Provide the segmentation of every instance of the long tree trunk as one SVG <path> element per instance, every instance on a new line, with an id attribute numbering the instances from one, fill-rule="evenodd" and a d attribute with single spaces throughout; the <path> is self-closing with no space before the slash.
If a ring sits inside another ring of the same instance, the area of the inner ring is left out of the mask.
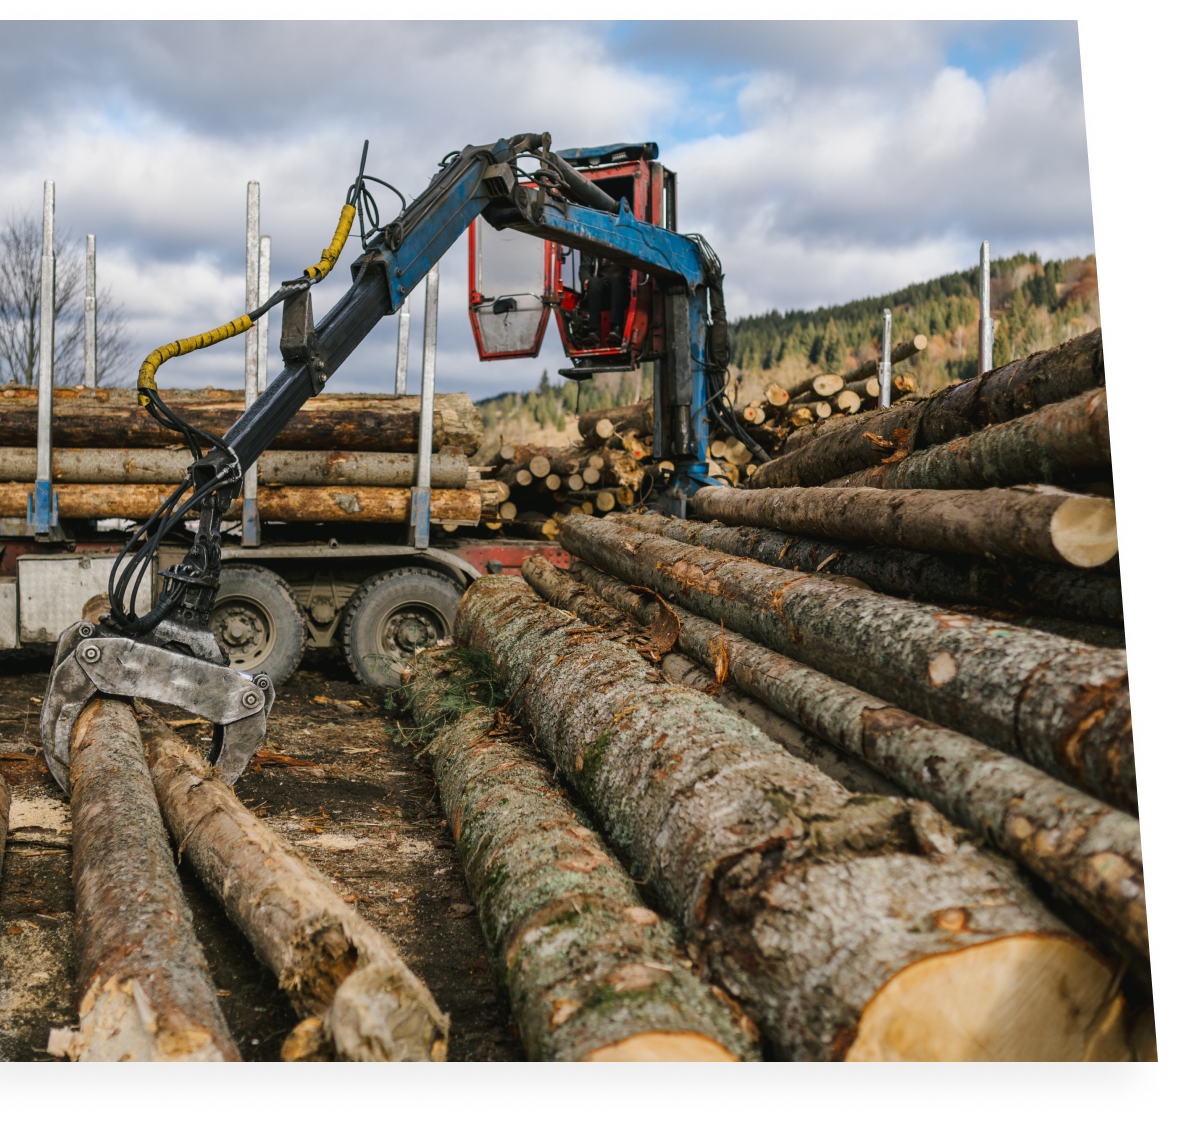
<path id="1" fill-rule="evenodd" d="M 912 490 L 890 494 L 868 487 L 837 489 L 799 487 L 750 491 L 721 487 L 703 487 L 691 501 L 695 516 L 735 525 L 757 526 L 839 540 L 927 551 L 1034 560 L 1090 568 L 1104 564 L 1117 554 L 1115 507 L 1109 499 L 1042 487 L 971 490 Z"/>
<path id="2" fill-rule="evenodd" d="M 968 734 L 997 749 L 1013 754 L 1123 809 L 1136 810 L 1137 797 L 1125 652 L 1093 648 L 1043 633 L 1000 624 L 685 545 L 596 519 L 573 515 L 565 519 L 559 541 L 572 554 L 627 581 L 677 599 L 686 608 L 913 713 Z"/>
<path id="3" fill-rule="evenodd" d="M 895 365 L 912 357 L 927 347 L 927 337 L 919 333 L 913 339 L 900 342 L 893 346 L 891 352 L 891 363 Z M 863 363 L 846 377 L 849 383 L 878 377 L 879 359 L 870 359 Z M 878 384 L 875 392 L 874 396 L 878 397 Z"/>
<path id="4" fill-rule="evenodd" d="M 240 1056 L 225 1023 L 181 887 L 144 758 L 142 741 L 130 706 L 121 700 L 95 698 L 76 721 L 71 743 L 70 774 L 75 906 L 75 946 L 78 962 L 80 1024 L 76 1031 L 55 1030 L 49 1049 L 77 1060 L 240 1060 Z"/>
<path id="5" fill-rule="evenodd" d="M 1106 393 L 1103 387 L 1064 402 L 1047 405 L 1033 413 L 919 452 L 895 463 L 882 464 L 826 483 L 825 488 L 872 487 L 887 489 L 937 488 L 952 489 L 999 487 L 1022 483 L 1061 481 L 1072 471 L 1111 465 Z"/>
<path id="6" fill-rule="evenodd" d="M 294 522 L 338 521 L 347 522 L 406 523 L 409 517 L 410 489 L 338 485 L 334 487 L 258 487 L 258 509 L 261 519 Z M 174 490 L 173 485 L 149 484 L 95 485 L 65 484 L 55 487 L 61 517 L 87 519 L 121 518 L 146 520 Z M 477 524 L 482 511 L 481 492 L 477 489 L 461 490 L 441 489 L 430 493 L 430 520 Z M 27 513 L 28 484 L 0 484 L 0 516 L 19 517 Z M 226 517 L 241 517 L 241 497 L 234 500 Z"/>
<path id="7" fill-rule="evenodd" d="M 344 904 L 328 880 L 242 805 L 216 773 L 159 718 L 146 715 L 141 722 L 151 778 L 170 832 L 202 880 L 246 937 L 304 1017 L 314 1018 L 337 1058 L 351 1060 L 444 1060 L 448 1023 L 425 986 L 407 967 L 389 940 Z"/>
<path id="8" fill-rule="evenodd" d="M 439 704 L 452 672 L 455 684 L 467 682 L 467 665 L 452 650 L 418 658 L 408 685 L 418 726 L 432 733 L 428 754 L 479 919 L 530 1060 L 554 1061 L 615 1060 L 748 1060 L 757 1058 L 757 1048 L 733 1015 L 694 974 L 675 942 L 673 926 L 645 906 L 632 882 L 585 815 L 575 807 L 520 729 L 487 707 L 478 707 L 440 727 Z"/>
<path id="9" fill-rule="evenodd" d="M 678 646 L 693 659 L 722 667 L 738 688 L 839 749 L 877 768 L 913 795 L 926 799 L 957 823 L 975 831 L 1060 890 L 1145 955 L 1149 953 L 1139 824 L 1134 818 L 1064 784 L 1015 757 L 994 750 L 965 735 L 927 722 L 864 692 L 756 644 L 684 609 L 679 609 Z M 611 603 L 637 613 L 639 620 L 653 620 L 662 606 L 652 597 L 638 595 L 620 580 L 575 561 L 575 576 Z"/>
<path id="10" fill-rule="evenodd" d="M 3 776 L 0 776 L 0 875 L 3 871 L 3 866 L 5 846 L 8 828 L 11 800 L 9 787 Z"/>
<path id="11" fill-rule="evenodd" d="M 617 406 L 583 413 L 578 416 L 578 430 L 587 447 L 592 447 L 604 443 L 604 439 L 597 432 L 597 423 L 602 420 L 610 421 L 613 431 L 626 430 L 641 436 L 653 434 L 653 398 L 647 398 L 633 404 Z"/>
<path id="12" fill-rule="evenodd" d="M 1011 609 L 1032 615 L 1059 616 L 1097 623 L 1121 624 L 1123 619 L 1120 577 L 1104 572 L 1026 562 L 983 559 L 960 555 L 942 555 L 890 548 L 843 546 L 824 540 L 749 527 L 700 523 L 653 514 L 613 514 L 609 521 L 699 547 L 752 559 L 781 568 L 824 573 L 858 579 L 877 592 L 948 604 L 974 603 L 1001 609 Z"/>
<path id="13" fill-rule="evenodd" d="M 813 486 L 852 472 L 874 467 L 893 455 L 943 443 L 993 424 L 1003 423 L 1051 403 L 1063 401 L 1105 384 L 1101 333 L 1099 329 L 1049 350 L 1035 354 L 946 389 L 931 398 L 899 404 L 887 410 L 874 411 L 835 429 L 816 435 L 813 440 L 760 467 L 754 478 L 754 487 Z"/>
<path id="14" fill-rule="evenodd" d="M 763 733 L 692 689 L 670 686 L 636 654 L 579 628 L 576 621 L 540 601 L 518 578 L 490 577 L 468 588 L 454 626 L 460 642 L 489 651 L 505 688 L 531 722 L 537 741 L 603 822 L 610 840 L 629 855 L 635 877 L 646 881 L 673 912 L 713 973 L 742 1002 L 783 1057 L 795 1059 L 926 1058 L 1053 1058 L 1126 1055 L 1119 999 L 1106 1004 L 1112 972 L 1040 904 L 1008 862 L 978 847 L 927 803 L 853 794 L 771 742 Z"/>
<path id="15" fill-rule="evenodd" d="M 269 444 L 271 449 L 345 449 L 354 450 L 416 452 L 419 433 L 420 398 L 415 396 L 340 394 L 322 394 L 306 402 Z M 163 428 L 137 403 L 134 390 L 87 393 L 54 390 L 53 442 L 55 447 L 164 447 L 178 443 L 177 433 Z M 453 445 L 468 456 L 477 450 L 484 436 L 481 418 L 467 394 L 436 394 L 432 451 Z M 200 429 L 222 436 L 239 418 L 244 407 L 242 391 L 198 391 L 185 394 L 165 391 L 162 396 L 179 415 Z M 37 400 L 35 389 L 0 395 L 0 445 L 28 447 L 36 444 Z"/>

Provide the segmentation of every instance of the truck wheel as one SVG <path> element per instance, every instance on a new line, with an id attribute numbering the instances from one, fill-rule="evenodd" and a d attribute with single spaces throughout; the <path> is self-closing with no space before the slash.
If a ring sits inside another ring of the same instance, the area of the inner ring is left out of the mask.
<path id="1" fill-rule="evenodd" d="M 372 686 L 383 687 L 397 682 L 393 665 L 407 663 L 417 651 L 451 634 L 462 591 L 455 582 L 431 570 L 416 568 L 401 568 L 373 576 L 359 586 L 349 602 L 342 625 L 344 650 L 350 667 L 359 680 Z"/>
<path id="2" fill-rule="evenodd" d="M 228 655 L 233 669 L 252 674 L 265 672 L 278 687 L 291 675 L 300 663 L 306 646 L 307 632 L 303 614 L 288 583 L 269 569 L 253 565 L 230 565 L 222 569 L 219 592 L 210 618 L 210 627 L 218 642 Z"/>

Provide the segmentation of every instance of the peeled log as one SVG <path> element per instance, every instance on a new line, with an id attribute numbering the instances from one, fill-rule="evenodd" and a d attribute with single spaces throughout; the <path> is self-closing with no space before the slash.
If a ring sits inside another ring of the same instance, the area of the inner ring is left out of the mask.
<path id="1" fill-rule="evenodd" d="M 1136 812 L 1137 796 L 1125 652 L 1095 648 L 1044 633 L 997 623 L 690 546 L 597 519 L 571 514 L 561 527 L 560 543 L 573 555 L 626 581 L 677 599 L 684 607 L 838 679 L 937 723 L 964 732 L 1001 751 L 1012 754 L 1120 808 Z"/>
<path id="2" fill-rule="evenodd" d="M 753 1060 L 759 1052 L 732 1012 L 691 972 L 690 964 L 676 948 L 673 927 L 647 907 L 619 862 L 551 774 L 551 768 L 514 724 L 504 727 L 493 710 L 479 706 L 435 735 L 428 749 L 440 797 L 498 976 L 504 985 L 530 1061 L 659 1060 Z M 419 657 L 407 687 L 419 727 L 432 725 L 440 693 L 437 675 L 445 676 L 453 653 Z"/>
<path id="3" fill-rule="evenodd" d="M 860 580 L 875 591 L 926 601 L 948 603 L 974 603 L 996 608 L 1116 625 L 1124 620 L 1119 576 L 1037 563 L 982 559 L 960 555 L 940 555 L 892 548 L 840 546 L 829 541 L 756 528 L 695 522 L 652 514 L 614 514 L 609 519 L 628 527 L 708 549 L 748 558 L 777 567 L 849 577 Z"/>
<path id="4" fill-rule="evenodd" d="M 409 520 L 410 488 L 356 487 L 258 487 L 258 505 L 261 519 L 294 522 L 317 522 L 321 521 L 403 523 Z M 173 491 L 175 486 L 154 484 L 97 485 L 65 484 L 54 487 L 61 517 L 87 519 L 121 518 L 139 520 L 148 518 Z M 477 524 L 482 510 L 481 492 L 477 490 L 440 490 L 430 492 L 430 521 Z M 0 484 L 0 516 L 23 517 L 27 512 L 29 484 Z M 241 517 L 241 497 L 233 501 L 225 517 Z"/>
<path id="5" fill-rule="evenodd" d="M 1064 402 L 1047 405 L 1033 413 L 914 454 L 896 463 L 884 464 L 825 483 L 826 488 L 869 487 L 888 489 L 958 489 L 995 487 L 1038 482 L 1050 483 L 1075 470 L 1111 465 L 1111 455 L 1106 394 L 1103 387 Z"/>
<path id="6" fill-rule="evenodd" d="M 403 395 L 325 393 L 308 400 L 268 445 L 272 449 L 347 449 L 353 451 L 416 451 L 419 433 L 420 397 Z M 58 447 L 165 447 L 179 443 L 178 433 L 163 428 L 138 403 L 134 388 L 91 391 L 54 390 L 53 446 Z M 209 391 L 162 391 L 162 399 L 195 427 L 221 436 L 240 418 L 244 408 L 244 391 Z M 466 393 L 435 395 L 433 452 L 450 444 L 468 455 L 475 453 L 484 438 L 481 417 Z M 0 445 L 35 447 L 37 426 L 37 389 L 19 388 L 0 393 Z"/>
<path id="7" fill-rule="evenodd" d="M 807 731 L 876 768 L 912 794 L 929 801 L 952 820 L 986 837 L 989 842 L 1059 889 L 1142 953 L 1149 954 L 1139 823 L 1134 818 L 1064 784 L 1019 759 L 994 750 L 965 735 L 931 723 L 729 631 L 684 609 L 679 609 L 679 647 L 692 658 L 711 666 L 721 661 L 738 688 Z M 636 594 L 623 582 L 574 561 L 575 574 L 613 604 L 634 612 L 645 623 L 661 609 L 655 598 Z"/>
<path id="8" fill-rule="evenodd" d="M 220 1061 L 241 1059 L 222 1015 L 180 883 L 147 768 L 140 733 L 128 703 L 99 696 L 83 710 L 72 733 L 70 766 L 75 922 L 80 1024 L 77 1030 L 53 1030 L 50 1051 L 79 1061 Z"/>
<path id="9" fill-rule="evenodd" d="M 1091 568 L 1107 563 L 1117 552 L 1115 508 L 1111 500 L 1044 487 L 973 490 L 915 490 L 886 493 L 874 488 L 795 488 L 747 490 L 708 486 L 693 496 L 693 512 L 702 519 L 716 519 L 729 525 L 757 526 L 839 540 L 918 550 L 1033 560 Z"/>
<path id="10" fill-rule="evenodd" d="M 594 447 L 603 443 L 613 431 L 624 430 L 629 431 L 641 436 L 652 434 L 654 430 L 653 417 L 653 398 L 647 398 L 633 404 L 586 412 L 578 415 L 578 430 L 586 447 Z M 608 420 L 612 426 L 611 433 L 604 437 L 597 432 L 597 423 L 601 420 Z"/>
<path id="11" fill-rule="evenodd" d="M 375 1061 L 445 1060 L 448 1018 L 441 1013 L 425 985 L 409 970 L 389 940 L 343 903 L 328 879 L 244 807 L 218 775 L 161 720 L 148 715 L 141 720 L 151 779 L 169 830 L 207 888 L 218 899 L 303 1016 L 320 1020 L 313 1032 L 321 1032 L 339 1059 Z"/>
<path id="12" fill-rule="evenodd" d="M 1099 328 L 1051 350 L 1035 354 L 943 390 L 931 398 L 898 404 L 887 410 L 874 411 L 816 435 L 813 440 L 760 467 L 755 478 L 754 487 L 814 486 L 849 473 L 874 467 L 900 450 L 913 451 L 944 443 L 990 425 L 1003 423 L 1052 403 L 1064 401 L 1104 385 L 1104 370 L 1101 332 Z"/>
<path id="13" fill-rule="evenodd" d="M 672 910 L 711 971 L 746 1008 L 784 1059 L 1074 1058 L 1126 1056 L 1120 998 L 1106 1005 L 1112 972 L 1035 898 L 1009 862 L 978 848 L 927 803 L 851 793 L 775 745 L 763 733 L 694 690 L 669 685 L 636 654 L 578 628 L 578 622 L 538 600 L 519 578 L 491 577 L 474 582 L 463 597 L 454 628 L 460 642 L 489 651 L 501 682 L 533 725 L 537 741 L 602 821 L 610 840 L 629 855 L 633 872 Z"/>

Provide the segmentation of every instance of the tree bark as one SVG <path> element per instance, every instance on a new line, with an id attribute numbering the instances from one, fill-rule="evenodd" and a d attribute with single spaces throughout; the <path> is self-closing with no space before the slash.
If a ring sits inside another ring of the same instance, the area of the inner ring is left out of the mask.
<path id="1" fill-rule="evenodd" d="M 71 744 L 70 773 L 75 905 L 75 945 L 78 961 L 80 1028 L 54 1032 L 49 1050 L 76 1060 L 217 1061 L 240 1059 L 219 1007 L 189 909 L 183 895 L 143 754 L 143 744 L 130 706 L 121 700 L 95 698 L 76 721 Z"/>
<path id="2" fill-rule="evenodd" d="M 2 875 L 6 840 L 10 813 L 11 800 L 9 787 L 3 776 L 0 776 L 0 875 Z"/>
<path id="3" fill-rule="evenodd" d="M 1111 465 L 1106 393 L 1103 387 L 1064 402 L 1047 405 L 1033 413 L 914 454 L 894 463 L 883 464 L 825 483 L 826 488 L 869 487 L 888 489 L 960 489 L 1008 486 L 1023 483 L 1066 481 L 1069 472 Z"/>
<path id="4" fill-rule="evenodd" d="M 1115 509 L 1111 500 L 1043 487 L 972 490 L 913 490 L 887 494 L 870 487 L 836 489 L 804 487 L 750 491 L 709 486 L 700 490 L 692 500 L 695 516 L 735 525 L 757 526 L 839 540 L 925 551 L 1037 560 L 1089 569 L 1107 563 L 1117 552 Z"/>
<path id="5" fill-rule="evenodd" d="M 353 451 L 416 451 L 419 433 L 420 398 L 416 396 L 324 393 L 307 401 L 270 444 L 270 449 L 347 449 Z M 179 443 L 179 434 L 163 428 L 137 403 L 135 390 L 85 392 L 54 390 L 53 442 L 55 447 L 165 447 Z M 222 436 L 240 417 L 244 407 L 243 391 L 164 391 L 162 397 L 179 415 L 200 429 Z M 438 394 L 435 398 L 433 452 L 449 444 L 469 455 L 477 451 L 483 437 L 482 419 L 467 394 Z M 0 445 L 35 446 L 37 426 L 36 391 L 23 388 L 0 394 Z"/>
<path id="6" fill-rule="evenodd" d="M 448 1024 L 425 985 L 409 970 L 389 940 L 342 902 L 328 880 L 238 802 L 227 784 L 159 719 L 149 715 L 141 721 L 152 783 L 171 834 L 208 889 L 221 903 L 302 1014 L 321 1023 L 307 1027 L 321 1032 L 341 1060 L 445 1060 Z"/>
<path id="7" fill-rule="evenodd" d="M 494 710 L 479 706 L 442 730 L 430 742 L 428 754 L 479 919 L 530 1061 L 685 1059 L 721 1061 L 757 1059 L 758 1048 L 728 1008 L 690 971 L 690 964 L 676 947 L 673 926 L 646 907 L 629 877 L 595 830 L 589 817 L 572 804 L 547 764 L 513 723 L 504 724 Z M 432 725 L 448 669 L 461 679 L 462 665 L 451 652 L 418 658 L 408 688 L 419 727 Z"/>
<path id="8" fill-rule="evenodd" d="M 794 449 L 758 469 L 754 487 L 814 486 L 849 473 L 874 467 L 900 450 L 909 452 L 944 443 L 987 426 L 1006 422 L 1043 406 L 1071 398 L 1105 384 L 1101 333 L 1099 329 L 1049 350 L 1035 354 L 943 390 L 931 398 L 903 403 L 887 410 L 873 411 L 860 419 L 815 436 L 809 444 Z"/>
<path id="9" fill-rule="evenodd" d="M 965 735 L 931 723 L 751 641 L 680 608 L 678 646 L 693 659 L 708 665 L 722 664 L 738 688 L 803 729 L 883 773 L 916 797 L 926 799 L 954 821 L 986 837 L 989 842 L 1059 889 L 1142 953 L 1149 954 L 1139 823 L 1134 818 L 1064 784 L 1019 759 L 994 750 Z M 647 620 L 661 608 L 655 598 L 637 594 L 621 581 L 574 561 L 575 574 L 608 601 Z"/>
<path id="10" fill-rule="evenodd" d="M 1030 562 L 993 561 L 960 555 L 941 555 L 882 547 L 845 547 L 823 540 L 750 527 L 700 523 L 652 514 L 613 514 L 609 520 L 628 527 L 719 552 L 745 557 L 781 568 L 852 577 L 878 592 L 947 604 L 973 603 L 1001 609 L 1011 609 L 1032 615 L 1059 616 L 1096 623 L 1123 624 L 1120 578 L 1103 571 L 1085 571 Z"/>
<path id="11" fill-rule="evenodd" d="M 259 514 L 262 519 L 295 522 L 348 522 L 407 523 L 410 499 L 410 488 L 342 486 L 338 487 L 258 487 Z M 89 519 L 120 518 L 147 519 L 174 490 L 174 485 L 145 484 L 104 485 L 65 484 L 55 487 L 61 517 Z M 480 490 L 439 490 L 431 492 L 430 507 L 431 522 L 454 521 L 463 524 L 477 524 L 483 508 Z M 23 517 L 27 511 L 29 485 L 10 483 L 0 485 L 0 516 Z M 225 517 L 241 517 L 241 497 L 235 499 Z"/>
<path id="12" fill-rule="evenodd" d="M 988 621 L 685 545 L 586 516 L 570 515 L 561 529 L 560 542 L 570 553 L 625 580 L 677 599 L 684 607 L 849 684 L 1020 758 L 1118 807 L 1136 812 L 1137 796 L 1125 652 L 1094 648 L 1043 633 Z"/>
<path id="13" fill-rule="evenodd" d="M 490 577 L 476 582 L 465 595 L 454 626 L 459 641 L 489 651 L 505 688 L 530 720 L 538 742 L 603 822 L 609 839 L 629 855 L 635 876 L 646 881 L 673 912 L 711 970 L 744 1005 L 784 1059 L 1051 1057 L 1126 1054 L 1120 1004 L 1102 1007 L 1112 979 L 1109 969 L 1037 901 L 1008 862 L 978 848 L 927 803 L 851 794 L 817 770 L 784 752 L 761 732 L 694 690 L 670 686 L 637 655 L 586 631 L 535 597 L 518 578 Z"/>
<path id="14" fill-rule="evenodd" d="M 578 430 L 586 447 L 597 447 L 605 441 L 597 434 L 596 427 L 598 421 L 604 419 L 610 421 L 615 431 L 626 430 L 641 436 L 653 434 L 653 398 L 647 398 L 633 404 L 586 412 L 578 415 Z"/>
<path id="15" fill-rule="evenodd" d="M 927 347 L 927 336 L 917 334 L 912 340 L 900 342 L 894 345 L 891 352 L 891 362 L 893 366 L 912 357 Z M 863 363 L 851 373 L 846 376 L 848 384 L 861 380 L 871 379 L 878 377 L 879 359 L 870 359 Z M 875 392 L 874 396 L 878 397 L 878 383 Z"/>

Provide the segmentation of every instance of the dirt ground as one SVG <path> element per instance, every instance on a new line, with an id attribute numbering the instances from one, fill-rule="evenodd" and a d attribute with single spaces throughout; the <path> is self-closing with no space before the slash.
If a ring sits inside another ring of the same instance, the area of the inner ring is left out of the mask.
<path id="1" fill-rule="evenodd" d="M 297 845 L 341 890 L 366 918 L 390 937 L 451 1019 L 449 1058 L 453 1061 L 525 1059 L 500 992 L 426 764 L 415 761 L 414 749 L 386 731 L 396 721 L 384 707 L 383 693 L 355 683 L 342 657 L 310 656 L 277 695 L 264 748 L 305 761 L 307 766 L 252 765 L 235 788 L 244 803 Z M 53 1060 L 45 1050 L 49 1029 L 76 1023 L 69 805 L 39 757 L 39 709 L 51 664 L 48 655 L 0 659 L 0 770 L 12 788 L 11 830 L 0 880 L 0 1061 Z M 245 1060 L 273 1061 L 297 1017 L 269 970 L 256 959 L 250 946 L 182 861 L 180 875 L 228 1022 Z M 207 749 L 208 726 L 178 728 L 192 743 Z"/>

